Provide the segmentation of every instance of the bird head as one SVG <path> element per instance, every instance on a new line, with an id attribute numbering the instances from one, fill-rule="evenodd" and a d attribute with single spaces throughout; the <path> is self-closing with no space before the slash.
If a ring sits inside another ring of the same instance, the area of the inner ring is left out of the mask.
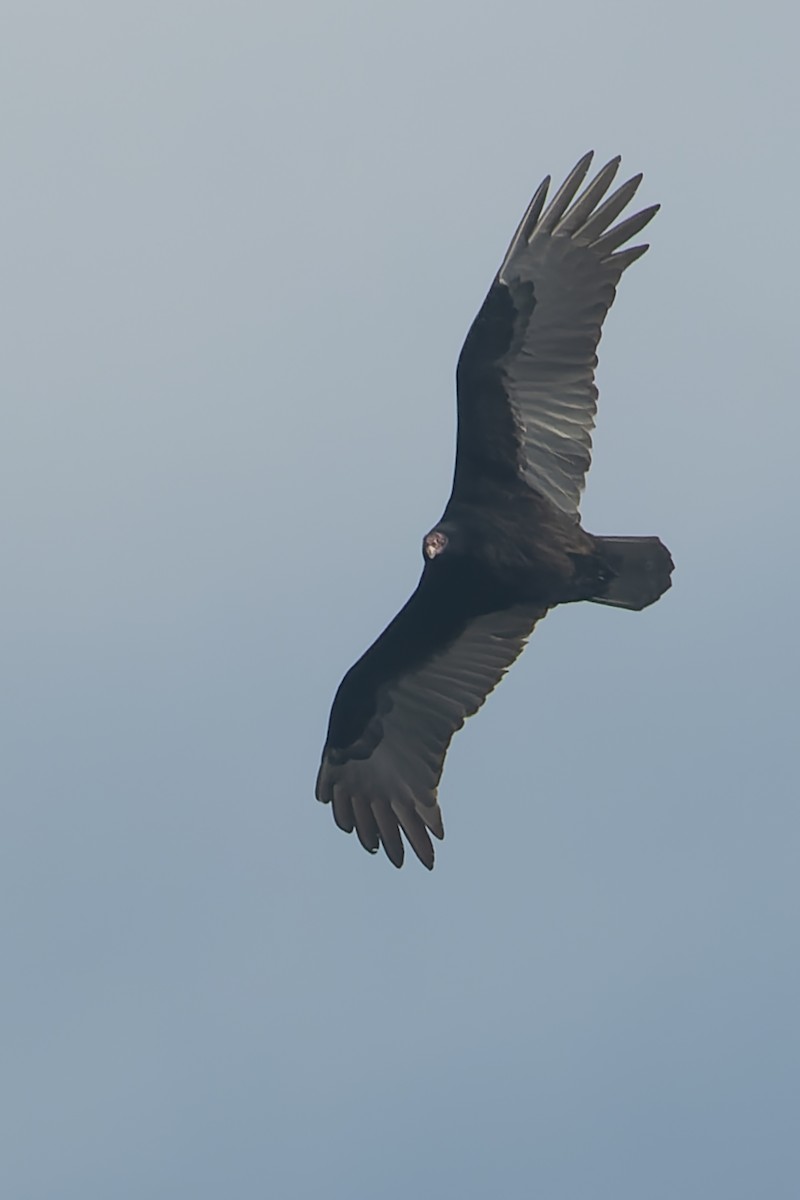
<path id="1" fill-rule="evenodd" d="M 426 534 L 423 540 L 423 554 L 426 560 L 430 561 L 444 552 L 448 545 L 449 537 L 441 528 L 436 528 Z"/>

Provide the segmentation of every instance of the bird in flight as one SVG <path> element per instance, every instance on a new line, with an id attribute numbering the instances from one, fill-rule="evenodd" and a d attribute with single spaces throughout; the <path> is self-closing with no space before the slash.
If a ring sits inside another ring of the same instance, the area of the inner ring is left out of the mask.
<path id="1" fill-rule="evenodd" d="M 578 505 L 589 466 L 597 396 L 594 375 L 601 329 L 623 271 L 644 254 L 648 245 L 628 245 L 657 212 L 657 204 L 618 221 L 642 180 L 637 174 L 606 197 L 621 162 L 616 156 L 580 191 L 593 157 L 586 153 L 546 205 L 549 177 L 536 189 L 463 346 L 457 366 L 458 430 L 453 488 L 441 520 L 422 538 L 423 571 L 415 592 L 385 630 L 343 678 L 334 699 L 316 787 L 317 799 L 332 806 L 335 822 L 373 854 L 381 847 L 397 868 L 404 860 L 404 837 L 427 869 L 435 863 L 432 839 L 445 836 L 437 791 L 451 737 L 481 705 L 522 651 L 536 623 L 555 605 L 583 600 L 638 611 L 653 603 L 670 587 L 673 561 L 658 537 L 598 537 L 583 531 Z"/>

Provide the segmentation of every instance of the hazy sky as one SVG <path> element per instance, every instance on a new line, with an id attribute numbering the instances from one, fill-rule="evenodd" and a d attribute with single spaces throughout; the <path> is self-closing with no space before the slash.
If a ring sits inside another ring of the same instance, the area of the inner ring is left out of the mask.
<path id="1" fill-rule="evenodd" d="M 800 1169 L 800 902 L 797 723 L 799 549 L 794 504 L 798 436 L 798 21 L 793 4 L 670 3 L 247 3 L 5 0 L 0 54 L 2 264 L 0 530 L 3 565 L 0 889 L 0 1194 L 10 1200 L 173 1200 L 535 1196 L 548 1200 L 796 1200 Z M 595 533 L 661 534 L 677 560 L 673 591 L 642 615 L 583 605 L 551 614 L 499 691 L 453 744 L 440 791 L 447 833 L 432 876 L 412 860 L 399 872 L 340 833 L 312 793 L 330 702 L 341 675 L 416 586 L 422 538 L 449 495 L 454 443 L 454 366 L 461 343 L 531 193 L 545 172 L 561 177 L 588 147 L 645 174 L 641 203 L 662 202 L 647 257 L 627 272 L 601 346 L 599 422 L 583 520 Z"/>

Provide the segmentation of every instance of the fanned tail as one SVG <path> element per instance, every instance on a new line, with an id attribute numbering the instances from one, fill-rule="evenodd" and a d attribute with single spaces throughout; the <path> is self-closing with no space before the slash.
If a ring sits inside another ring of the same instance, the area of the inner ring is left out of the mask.
<path id="1" fill-rule="evenodd" d="M 599 537 L 595 539 L 604 558 L 614 573 L 613 577 L 600 594 L 591 597 L 592 602 L 634 610 L 641 610 L 653 603 L 671 586 L 671 576 L 674 566 L 670 553 L 658 537 Z"/>

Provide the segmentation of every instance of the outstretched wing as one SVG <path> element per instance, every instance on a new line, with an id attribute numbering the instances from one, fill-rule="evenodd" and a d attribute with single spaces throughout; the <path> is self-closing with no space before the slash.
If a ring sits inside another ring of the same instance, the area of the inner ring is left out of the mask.
<path id="1" fill-rule="evenodd" d="M 601 203 L 619 167 L 619 156 L 606 165 L 575 200 L 593 157 L 591 152 L 582 158 L 545 209 L 549 177 L 536 190 L 462 350 L 457 371 L 458 433 L 453 498 L 472 492 L 482 478 L 521 478 L 575 521 L 591 457 L 591 437 L 597 402 L 594 371 L 602 324 L 623 271 L 647 250 L 646 244 L 620 249 L 648 223 L 659 207 L 655 204 L 614 225 L 643 178 L 637 174 Z"/>
<path id="2" fill-rule="evenodd" d="M 417 589 L 400 613 L 344 678 L 335 697 L 316 787 L 317 800 L 332 804 L 336 824 L 348 833 L 355 829 L 363 847 L 374 854 L 380 845 L 397 868 L 404 860 L 402 832 L 423 864 L 431 870 L 435 858 L 430 834 L 440 839 L 445 835 L 436 793 L 451 737 L 482 704 L 523 649 L 535 623 L 547 610 L 523 604 L 501 611 L 470 614 L 464 596 L 426 568 Z"/>

